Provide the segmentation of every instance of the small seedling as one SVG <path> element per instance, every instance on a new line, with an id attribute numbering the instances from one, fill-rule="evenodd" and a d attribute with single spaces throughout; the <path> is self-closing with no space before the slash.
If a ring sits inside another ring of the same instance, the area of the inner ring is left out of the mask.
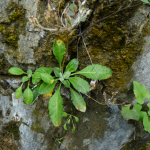
<path id="1" fill-rule="evenodd" d="M 61 142 L 64 137 L 60 137 L 62 138 L 56 138 L 55 142 L 58 142 L 59 144 L 63 143 Z"/>
<path id="2" fill-rule="evenodd" d="M 73 115 L 69 114 L 68 115 L 65 111 L 63 116 L 65 117 L 69 117 L 68 118 L 63 126 L 66 131 L 67 129 L 67 123 L 69 126 L 72 122 L 72 132 L 74 132 L 76 128 L 74 124 L 73 119 L 77 122 L 79 122 L 79 118 Z"/>

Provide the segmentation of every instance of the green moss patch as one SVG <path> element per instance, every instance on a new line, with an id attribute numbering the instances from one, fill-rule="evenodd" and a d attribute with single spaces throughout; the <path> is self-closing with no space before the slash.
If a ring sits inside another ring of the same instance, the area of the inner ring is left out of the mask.
<path id="1" fill-rule="evenodd" d="M 136 27 L 131 29 L 129 28 L 128 24 L 128 20 L 134 16 L 134 14 L 137 10 L 139 5 L 138 6 L 125 9 L 119 12 L 114 15 L 110 16 L 97 24 L 94 25 L 91 30 L 86 33 L 86 34 L 88 34 L 83 36 L 89 40 L 87 40 L 88 44 L 88 50 L 93 61 L 93 64 L 100 63 L 98 64 L 104 65 L 110 67 L 113 71 L 113 76 L 109 79 L 106 81 L 104 81 L 106 86 L 109 93 L 113 92 L 119 88 L 122 92 L 126 90 L 126 85 L 130 80 L 132 77 L 132 72 L 131 67 L 133 63 L 141 52 L 144 41 L 143 39 L 144 35 L 136 36 L 134 36 L 138 34 L 138 30 Z M 104 2 L 96 9 L 94 17 L 94 20 L 98 20 L 103 18 L 115 12 L 122 6 L 122 8 L 128 5 L 123 0 L 116 2 L 112 5 L 107 4 Z M 81 52 L 79 52 L 79 56 L 80 64 L 82 64 L 79 69 L 81 69 L 86 66 L 90 63 L 89 59 L 85 50 L 81 50 Z M 103 5 L 103 8 L 100 6 Z"/>
<path id="2" fill-rule="evenodd" d="M 4 33 L 3 34 L 4 38 L 3 42 L 8 44 L 9 45 L 16 47 L 18 47 L 17 43 L 19 39 L 19 34 L 21 34 L 25 35 L 25 28 L 26 24 L 25 13 L 25 9 L 20 5 L 16 3 L 12 0 L 11 0 L 6 9 L 8 15 L 8 19 L 4 22 L 0 24 L 0 32 Z"/>

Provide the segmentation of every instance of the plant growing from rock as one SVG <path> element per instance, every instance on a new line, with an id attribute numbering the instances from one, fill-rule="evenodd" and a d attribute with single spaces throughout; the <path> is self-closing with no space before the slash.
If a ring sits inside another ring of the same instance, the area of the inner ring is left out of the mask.
<path id="1" fill-rule="evenodd" d="M 56 68 L 49 68 L 43 67 L 36 69 L 34 73 L 29 69 L 26 74 L 22 69 L 15 67 L 10 68 L 9 71 L 11 74 L 18 75 L 27 74 L 22 79 L 22 83 L 20 87 L 16 90 L 15 95 L 18 99 L 22 97 L 22 87 L 23 83 L 28 81 L 28 85 L 23 94 L 23 100 L 25 104 L 31 104 L 36 100 L 39 95 L 44 95 L 47 97 L 51 97 L 49 101 L 49 106 L 48 106 L 50 117 L 52 122 L 55 126 L 59 126 L 61 124 L 61 120 L 63 116 L 65 117 L 69 116 L 67 121 L 64 125 L 64 129 L 68 129 L 67 128 L 66 124 L 70 124 L 72 118 L 74 118 L 77 123 L 80 120 L 76 117 L 68 114 L 64 112 L 63 101 L 61 96 L 60 91 L 62 84 L 70 90 L 71 94 L 71 99 L 74 105 L 79 111 L 84 112 L 86 111 L 86 105 L 84 100 L 82 97 L 81 93 L 86 94 L 91 90 L 88 82 L 81 78 L 75 75 L 82 75 L 90 79 L 95 80 L 94 83 L 95 85 L 95 81 L 109 78 L 112 74 L 112 70 L 102 65 L 94 64 L 90 65 L 85 68 L 81 71 L 75 72 L 78 67 L 79 61 L 76 59 L 71 60 L 66 67 L 65 71 L 63 72 L 65 59 L 68 52 L 68 34 L 74 30 L 80 23 L 85 21 L 87 17 L 91 12 L 90 8 L 85 8 L 86 0 L 82 2 L 78 1 L 78 7 L 73 1 L 73 4 L 68 4 L 62 13 L 61 17 L 59 18 L 55 10 L 51 8 L 50 4 L 48 2 L 48 11 L 44 13 L 45 19 L 46 21 L 50 21 L 52 19 L 56 21 L 57 25 L 53 28 L 48 28 L 44 27 L 39 23 L 38 19 L 34 17 L 30 17 L 29 20 L 30 22 L 44 30 L 53 31 L 59 31 L 67 33 L 67 43 L 66 48 L 64 43 L 60 40 L 56 40 L 53 45 L 53 53 L 58 61 L 59 63 L 59 68 L 55 67 Z M 29 84 L 32 79 L 32 83 L 36 85 L 30 90 Z M 53 95 L 52 94 L 53 90 L 57 84 L 58 82 L 59 86 Z M 111 100 L 107 100 L 105 105 L 108 105 Z M 76 129 L 73 123 L 73 131 Z M 53 71 L 55 76 L 51 76 Z M 123 110 L 128 108 L 124 107 L 123 106 Z M 146 0 L 141 1 L 147 2 Z M 116 13 L 120 11 L 119 9 Z M 76 77 L 71 77 L 74 76 Z"/>
<path id="2" fill-rule="evenodd" d="M 63 101 L 61 96 L 60 91 L 62 84 L 70 90 L 71 94 L 71 99 L 74 105 L 79 111 L 84 112 L 86 111 L 86 103 L 82 97 L 81 93 L 86 94 L 90 91 L 90 86 L 88 82 L 83 79 L 79 77 L 71 77 L 77 75 L 75 74 L 82 75 L 93 80 L 101 80 L 109 78 L 112 74 L 112 70 L 106 67 L 96 64 L 90 65 L 85 68 L 81 71 L 75 72 L 78 67 L 79 61 L 76 59 L 71 60 L 66 67 L 65 71 L 63 71 L 64 67 L 65 58 L 68 51 L 68 34 L 72 31 L 78 26 L 80 22 L 84 22 L 86 20 L 87 16 L 92 11 L 89 9 L 84 7 L 86 0 L 82 2 L 78 1 L 79 7 L 73 3 L 74 4 L 67 5 L 62 14 L 60 20 L 58 20 L 58 16 L 55 10 L 52 9 L 48 2 L 48 11 L 44 15 L 47 22 L 54 18 L 57 23 L 57 28 L 46 28 L 40 25 L 36 17 L 30 17 L 28 20 L 37 26 L 45 30 L 52 31 L 61 31 L 67 33 L 67 49 L 64 43 L 60 40 L 56 40 L 53 45 L 53 53 L 58 61 L 59 63 L 59 68 L 57 67 L 53 68 L 49 68 L 43 67 L 36 69 L 34 73 L 29 69 L 26 74 L 22 69 L 15 67 L 9 68 L 9 73 L 14 75 L 18 75 L 27 74 L 22 79 L 22 83 L 20 87 L 16 90 L 15 95 L 18 99 L 22 97 L 22 87 L 24 82 L 28 82 L 27 88 L 25 90 L 23 94 L 23 100 L 26 105 L 33 103 L 39 95 L 43 95 L 45 97 L 51 97 L 49 101 L 48 107 L 50 116 L 52 122 L 55 126 L 59 126 L 61 124 L 61 120 L 63 116 L 68 118 L 64 125 L 64 129 L 67 130 L 67 124 L 72 123 L 73 127 L 72 131 L 74 132 L 75 128 L 73 121 L 73 117 L 77 123 L 79 118 L 64 112 Z M 57 81 L 60 85 L 52 96 L 53 89 L 55 88 Z M 31 90 L 29 86 L 31 79 L 33 84 L 36 84 Z M 55 76 L 50 75 L 53 72 Z M 70 82 L 72 85 L 71 87 Z"/>
<path id="3" fill-rule="evenodd" d="M 122 109 L 121 113 L 125 120 L 130 120 L 130 119 L 138 121 L 143 122 L 144 129 L 150 133 L 150 122 L 149 118 L 150 114 L 150 101 L 147 105 L 149 109 L 148 111 L 142 111 L 142 104 L 144 104 L 144 102 L 143 98 L 150 99 L 150 95 L 146 87 L 145 87 L 139 83 L 135 81 L 133 81 L 133 89 L 137 103 L 133 105 L 130 104 L 122 107 Z M 132 105 L 132 107 L 134 108 L 130 109 Z"/>
<path id="4" fill-rule="evenodd" d="M 63 114 L 64 117 L 68 117 L 68 118 L 63 126 L 66 131 L 67 129 L 67 123 L 68 125 L 72 123 L 73 129 L 72 127 L 72 132 L 74 132 L 76 128 L 74 124 L 73 119 L 77 122 L 79 122 L 79 118 L 73 115 L 69 114 L 68 114 L 64 112 L 64 116 Z"/>
<path id="5" fill-rule="evenodd" d="M 24 82 L 28 81 L 28 85 L 23 94 L 23 100 L 25 104 L 30 104 L 34 102 L 39 95 L 41 95 L 46 94 L 51 95 L 53 90 L 54 89 L 57 82 L 59 83 L 59 86 L 55 92 L 49 100 L 49 102 L 48 107 L 51 120 L 54 126 L 58 126 L 61 124 L 61 120 L 64 114 L 63 101 L 62 97 L 61 96 L 60 91 L 62 84 L 71 91 L 71 98 L 72 102 L 76 109 L 82 112 L 86 112 L 86 104 L 83 98 L 82 97 L 81 93 L 86 94 L 90 91 L 90 87 L 89 83 L 85 80 L 81 78 L 76 76 L 77 75 L 82 75 L 86 77 L 87 78 L 94 80 L 103 80 L 108 78 L 111 77 L 112 73 L 111 69 L 108 68 L 104 66 L 97 64 L 90 65 L 83 69 L 77 72 L 74 72 L 77 70 L 79 62 L 77 59 L 73 59 L 68 63 L 64 72 L 63 73 L 62 65 L 62 61 L 64 56 L 66 52 L 66 48 L 64 43 L 60 40 L 56 40 L 53 45 L 53 53 L 58 61 L 60 67 L 51 68 L 41 67 L 37 69 L 36 69 L 34 73 L 29 69 L 26 74 L 22 69 L 15 67 L 13 67 L 9 69 L 9 73 L 13 74 L 14 75 L 20 75 L 24 74 L 28 75 L 22 78 L 22 82 L 23 82 L 20 87 L 16 90 L 15 95 L 18 99 L 22 97 L 22 86 Z M 37 85 L 30 89 L 29 84 L 32 79 L 32 83 Z M 51 76 L 53 71 L 55 76 Z M 68 121 L 70 120 L 72 116 L 70 116 Z M 76 122 L 79 119 L 75 118 Z M 75 129 L 73 124 L 73 131 Z"/>

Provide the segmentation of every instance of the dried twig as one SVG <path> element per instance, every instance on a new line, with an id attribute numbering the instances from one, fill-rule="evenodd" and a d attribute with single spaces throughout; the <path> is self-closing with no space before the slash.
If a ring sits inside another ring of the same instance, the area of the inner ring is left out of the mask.
<path id="1" fill-rule="evenodd" d="M 69 9 L 69 5 L 68 3 L 64 10 L 61 16 L 60 20 L 61 26 L 60 24 L 61 28 L 59 30 L 60 31 L 67 31 L 68 33 L 72 31 L 75 27 L 79 25 L 80 21 L 89 15 L 91 11 L 90 9 L 86 8 L 83 7 L 80 11 L 80 8 L 78 11 L 76 6 L 73 2 L 74 8 L 74 12 L 75 14 L 72 19 L 71 17 L 68 11 L 69 11 L 70 7 Z M 59 19 L 58 14 L 55 12 L 57 11 L 53 12 L 54 9 L 51 9 L 50 3 L 48 1 L 48 13 L 45 13 L 44 15 L 46 20 L 48 21 L 50 19 L 54 18 L 58 25 Z M 37 18 L 33 17 L 29 17 L 29 21 L 35 25 L 39 27 L 44 30 L 47 30 L 52 32 L 54 31 L 58 31 L 58 30 L 58 28 L 48 28 L 44 27 L 41 25 L 40 24 Z M 87 0 L 84 0 L 81 5 L 81 6 L 85 5 L 86 1 Z M 65 20 L 65 23 L 62 21 Z"/>

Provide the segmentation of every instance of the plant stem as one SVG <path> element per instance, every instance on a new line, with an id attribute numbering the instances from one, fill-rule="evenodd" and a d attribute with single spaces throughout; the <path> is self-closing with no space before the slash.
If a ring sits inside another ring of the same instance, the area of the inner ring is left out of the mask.
<path id="1" fill-rule="evenodd" d="M 68 55 L 68 49 L 69 43 L 68 34 L 68 30 L 67 33 L 67 40 L 66 51 L 63 61 L 62 65 L 62 69 L 61 70 L 63 74 L 63 72 L 64 65 L 66 58 L 67 53 Z"/>
<path id="2" fill-rule="evenodd" d="M 74 73 L 70 74 L 70 76 L 72 76 L 77 74 L 79 73 Z"/>
<path id="3" fill-rule="evenodd" d="M 85 95 L 97 103 L 101 105 L 121 105 L 122 106 L 124 104 L 116 104 L 108 103 L 110 104 L 102 103 L 101 103 L 89 96 L 90 95 L 85 94 Z"/>

